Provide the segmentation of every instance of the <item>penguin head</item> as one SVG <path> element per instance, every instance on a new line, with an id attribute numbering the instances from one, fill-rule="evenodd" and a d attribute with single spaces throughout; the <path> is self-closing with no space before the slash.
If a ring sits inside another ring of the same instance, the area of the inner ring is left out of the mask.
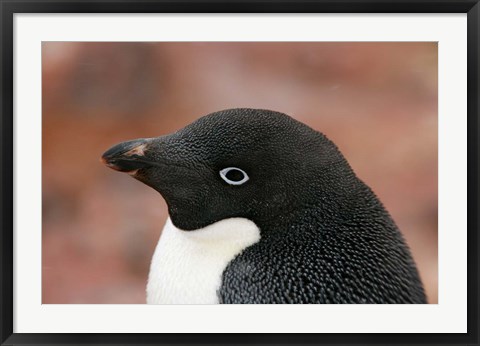
<path id="1" fill-rule="evenodd" d="M 117 144 L 103 154 L 102 161 L 112 169 L 128 173 L 133 177 L 158 191 L 166 200 L 170 216 L 174 225 L 182 230 L 195 230 L 227 218 L 240 217 L 249 219 L 258 224 L 272 220 L 279 220 L 337 191 L 338 183 L 352 176 L 351 169 L 334 144 L 318 132 L 284 114 L 272 111 L 251 109 L 231 109 L 210 114 L 201 118 L 175 133 L 154 138 L 138 139 Z"/>

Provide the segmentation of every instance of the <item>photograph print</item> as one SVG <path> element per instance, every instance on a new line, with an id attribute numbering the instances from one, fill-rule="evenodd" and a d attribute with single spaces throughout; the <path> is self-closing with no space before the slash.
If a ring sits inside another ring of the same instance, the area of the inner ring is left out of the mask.
<path id="1" fill-rule="evenodd" d="M 42 304 L 438 304 L 438 154 L 438 51 L 437 42 L 47 42 L 42 43 Z"/>

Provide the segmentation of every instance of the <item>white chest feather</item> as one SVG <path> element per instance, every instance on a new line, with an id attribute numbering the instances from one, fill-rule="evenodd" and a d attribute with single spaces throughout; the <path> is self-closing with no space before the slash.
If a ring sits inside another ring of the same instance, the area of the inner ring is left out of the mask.
<path id="1" fill-rule="evenodd" d="M 225 219 L 201 229 L 190 231 L 178 230 L 168 218 L 152 259 L 147 287 L 147 304 L 213 304 L 218 303 L 217 291 L 220 287 L 222 274 L 229 262 L 247 247 L 259 241 L 260 237 L 259 229 L 252 221 L 242 218 Z"/>

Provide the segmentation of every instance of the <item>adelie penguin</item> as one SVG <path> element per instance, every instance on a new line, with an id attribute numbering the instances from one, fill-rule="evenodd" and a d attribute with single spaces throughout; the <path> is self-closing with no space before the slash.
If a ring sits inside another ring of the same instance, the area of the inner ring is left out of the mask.
<path id="1" fill-rule="evenodd" d="M 355 174 L 335 145 L 322 134 L 284 114 L 272 111 L 251 109 L 232 109 L 208 114 L 175 133 L 154 138 L 139 139 L 118 144 L 104 153 L 102 158 L 106 165 L 118 171 L 125 172 L 159 192 L 167 202 L 169 215 L 153 257 L 147 287 L 147 304 L 271 303 L 426 303 L 425 293 L 414 262 L 406 243 L 391 217 L 371 190 Z"/>

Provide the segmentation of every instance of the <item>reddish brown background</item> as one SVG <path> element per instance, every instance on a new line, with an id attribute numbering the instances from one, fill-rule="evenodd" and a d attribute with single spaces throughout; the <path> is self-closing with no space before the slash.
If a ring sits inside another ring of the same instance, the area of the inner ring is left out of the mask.
<path id="1" fill-rule="evenodd" d="M 409 243 L 426 288 L 430 303 L 437 303 L 437 47 L 434 43 L 75 43 L 45 42 L 42 47 L 43 91 L 43 181 L 42 295 L 43 303 L 144 303 L 148 266 L 167 214 L 164 201 L 158 193 L 127 176 L 107 169 L 98 161 L 102 152 L 117 142 L 140 137 L 153 137 L 173 131 L 210 112 L 233 107 L 267 108 L 284 112 L 324 133 L 337 144 L 361 179 L 371 186 L 393 216 Z"/>

